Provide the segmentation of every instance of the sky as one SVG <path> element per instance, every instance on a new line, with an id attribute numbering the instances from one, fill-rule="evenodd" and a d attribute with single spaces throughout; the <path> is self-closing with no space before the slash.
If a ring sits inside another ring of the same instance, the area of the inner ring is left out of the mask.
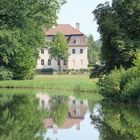
<path id="1" fill-rule="evenodd" d="M 47 139 L 47 137 L 52 139 L 50 140 L 87 140 L 85 139 L 92 140 L 98 140 L 99 138 L 99 133 L 98 129 L 94 128 L 94 125 L 91 124 L 91 120 L 90 117 L 91 113 L 87 112 L 87 113 L 84 117 L 84 121 L 83 119 L 80 123 L 80 129 L 78 132 L 76 129 L 76 125 L 75 125 L 72 127 L 68 129 L 58 129 L 58 133 L 57 134 L 53 134 L 53 130 L 51 129 L 47 129 L 47 132 L 45 136 L 45 139 Z"/>
<path id="2" fill-rule="evenodd" d="M 87 35 L 92 34 L 94 38 L 94 40 L 98 40 L 100 37 L 99 32 L 98 34 L 97 29 L 98 25 L 97 27 L 96 21 L 94 21 L 94 16 L 92 12 L 96 7 L 97 5 L 101 3 L 105 3 L 106 1 L 110 1 L 111 3 L 111 0 L 67 0 L 67 3 L 61 7 L 61 9 L 58 15 L 58 24 L 71 24 L 74 28 L 76 24 L 76 22 L 79 22 L 80 24 L 80 30 Z"/>

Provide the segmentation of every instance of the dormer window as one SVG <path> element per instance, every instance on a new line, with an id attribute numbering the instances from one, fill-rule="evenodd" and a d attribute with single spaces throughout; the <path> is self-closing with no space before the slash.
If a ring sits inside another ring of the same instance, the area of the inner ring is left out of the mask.
<path id="1" fill-rule="evenodd" d="M 77 38 L 73 41 L 74 44 L 78 44 L 79 45 L 80 44 L 80 40 L 81 39 Z"/>
<path id="2" fill-rule="evenodd" d="M 75 44 L 76 44 L 76 39 L 72 42 Z"/>
<path id="3" fill-rule="evenodd" d="M 76 44 L 80 44 L 80 39 L 76 39 Z"/>

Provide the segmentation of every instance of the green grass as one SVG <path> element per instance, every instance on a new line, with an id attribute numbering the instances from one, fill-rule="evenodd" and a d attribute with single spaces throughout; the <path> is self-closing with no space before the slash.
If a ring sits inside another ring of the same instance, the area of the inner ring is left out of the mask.
<path id="1" fill-rule="evenodd" d="M 55 75 L 38 75 L 32 80 L 27 80 L 13 81 L 15 80 L 9 81 L 0 81 L 0 88 L 19 88 L 42 89 L 62 90 L 67 91 L 84 92 L 96 92 L 96 80 L 93 80 L 89 79 L 88 75 Z"/>

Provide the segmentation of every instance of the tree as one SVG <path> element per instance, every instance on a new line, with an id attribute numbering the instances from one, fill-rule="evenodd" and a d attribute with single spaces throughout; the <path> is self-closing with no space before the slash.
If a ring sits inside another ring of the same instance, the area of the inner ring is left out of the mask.
<path id="1" fill-rule="evenodd" d="M 139 119 L 140 112 L 139 105 L 133 104 L 124 104 L 101 102 L 100 106 L 98 109 L 98 113 L 91 115 L 92 124 L 94 124 L 94 127 L 99 130 L 101 140 L 113 140 L 111 139 L 118 140 L 138 140 L 140 139 L 140 135 L 139 130 L 140 132 L 140 127 L 138 127 L 138 125 L 140 122 L 140 117 Z"/>
<path id="2" fill-rule="evenodd" d="M 55 96 L 51 98 L 51 108 L 50 117 L 52 117 L 54 122 L 55 123 L 59 126 L 63 126 L 64 123 L 67 117 L 68 113 L 68 112 L 67 97 L 59 96 Z"/>
<path id="3" fill-rule="evenodd" d="M 90 35 L 88 37 L 88 53 L 89 65 L 94 65 L 101 60 L 100 56 L 100 52 L 101 46 L 99 42 L 100 41 L 94 41 L 93 37 L 94 36 Z"/>
<path id="4" fill-rule="evenodd" d="M 132 66 L 133 66 L 133 61 L 135 58 L 136 49 L 139 48 L 140 44 L 140 33 L 139 35 L 140 30 L 139 17 L 140 9 L 140 5 L 139 0 L 132 0 L 134 1 L 126 0 L 113 0 L 112 5 L 110 6 L 108 1 L 107 3 L 98 5 L 96 9 L 94 11 L 95 19 L 97 20 L 97 24 L 99 25 L 98 31 L 99 31 L 101 35 L 102 45 L 102 57 L 104 61 L 106 70 L 109 71 L 115 68 L 115 67 L 118 68 L 123 67 L 127 69 L 128 68 Z"/>
<path id="5" fill-rule="evenodd" d="M 65 37 L 62 33 L 58 32 L 54 37 L 52 41 L 51 46 L 49 48 L 49 52 L 51 55 L 51 57 L 60 62 L 58 66 L 58 68 L 61 75 L 62 68 L 61 67 L 61 61 L 64 60 L 62 61 L 67 61 L 68 57 L 68 47 L 67 42 Z"/>
<path id="6" fill-rule="evenodd" d="M 56 24 L 57 14 L 59 10 L 61 5 L 64 4 L 64 0 L 10 0 L 1 0 L 0 3 L 0 67 L 4 67 L 9 70 L 13 72 L 14 78 L 15 79 L 28 79 L 32 78 L 33 74 L 33 69 L 35 68 L 39 53 L 39 48 L 45 46 L 45 36 L 43 30 L 43 28 L 49 28 L 53 25 Z"/>
<path id="7" fill-rule="evenodd" d="M 13 94 L 1 94 L 0 97 L 0 140 L 23 140 L 27 139 L 34 140 L 43 140 L 45 129 L 43 125 L 43 120 L 45 117 L 45 113 L 42 111 L 38 109 L 38 102 L 35 96 L 29 95 L 19 94 L 21 95 Z"/>

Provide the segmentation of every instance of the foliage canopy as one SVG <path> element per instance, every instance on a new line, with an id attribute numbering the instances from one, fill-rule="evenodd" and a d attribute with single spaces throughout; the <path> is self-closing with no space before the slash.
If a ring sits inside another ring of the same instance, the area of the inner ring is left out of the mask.
<path id="1" fill-rule="evenodd" d="M 52 58 L 60 62 L 59 69 L 61 73 L 61 61 L 64 60 L 62 61 L 67 61 L 68 57 L 68 45 L 65 37 L 62 33 L 58 32 L 53 38 L 51 44 L 51 46 L 49 48 L 49 53 L 50 53 Z"/>
<path id="2" fill-rule="evenodd" d="M 44 47 L 46 42 L 45 41 L 45 36 L 43 32 L 43 28 L 49 28 L 53 25 L 56 24 L 57 14 L 58 13 L 61 6 L 66 1 L 60 0 L 1 0 L 0 3 L 0 57 L 0 66 L 3 66 L 8 69 L 12 71 L 14 76 L 14 79 L 31 79 L 33 75 L 33 70 L 36 65 L 36 61 L 38 58 L 39 51 L 38 51 L 40 47 Z"/>
<path id="3" fill-rule="evenodd" d="M 140 11 L 140 4 L 139 0 L 113 0 L 111 6 L 108 1 L 104 4 L 101 4 L 97 6 L 97 7 L 94 11 L 95 19 L 97 20 L 97 24 L 99 25 L 98 31 L 100 32 L 102 41 L 102 57 L 104 61 L 105 65 L 107 71 L 109 71 L 115 68 L 115 67 L 118 68 L 122 67 L 127 68 L 131 67 L 133 64 L 133 60 L 135 59 L 135 55 L 136 49 L 140 48 L 140 19 L 139 15 Z"/>
<path id="4" fill-rule="evenodd" d="M 19 94 L 21 95 L 13 94 L 1 94 L 0 97 L 0 140 L 23 140 L 27 139 L 34 140 L 43 140 L 43 135 L 45 131 L 44 128 L 43 124 L 43 120 L 45 116 L 45 113 L 38 109 L 38 102 L 35 96 L 29 95 Z"/>

